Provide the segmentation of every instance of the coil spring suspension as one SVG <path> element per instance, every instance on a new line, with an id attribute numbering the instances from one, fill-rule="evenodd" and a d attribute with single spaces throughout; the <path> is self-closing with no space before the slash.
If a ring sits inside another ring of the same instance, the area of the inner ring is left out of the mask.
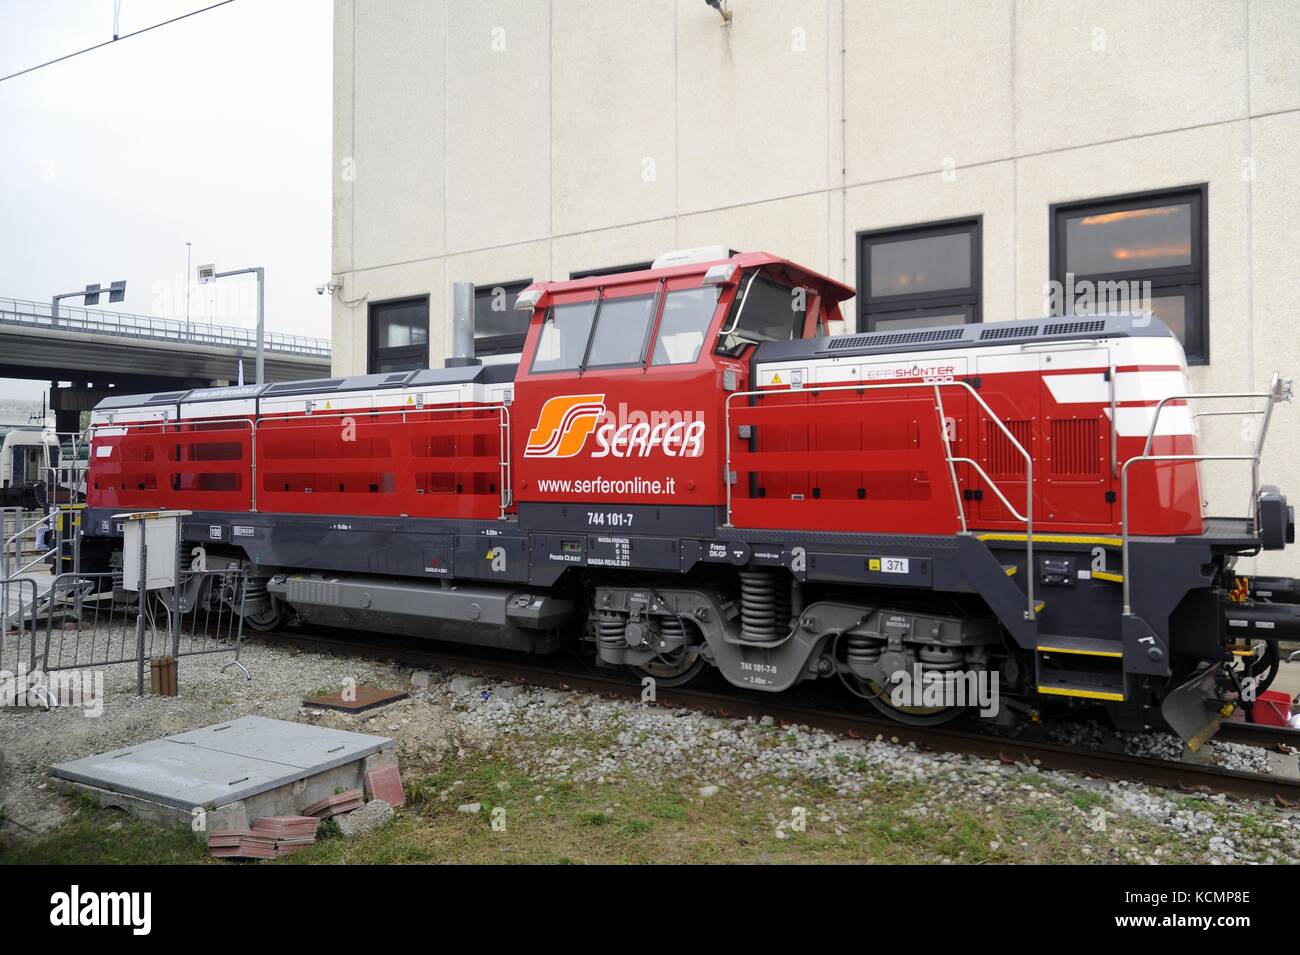
<path id="1" fill-rule="evenodd" d="M 942 646 L 923 646 L 919 652 L 919 658 L 925 671 L 953 672 L 962 668 L 965 662 L 965 654 L 961 648 Z"/>
<path id="2" fill-rule="evenodd" d="M 741 586 L 741 630 L 743 639 L 761 642 L 771 642 L 786 636 L 789 631 L 790 601 L 788 588 L 779 587 L 777 574 L 770 570 L 741 570 L 739 574 Z"/>
<path id="3" fill-rule="evenodd" d="M 625 635 L 627 621 L 627 617 L 623 614 L 598 611 L 595 615 L 596 635 L 598 643 L 600 649 L 621 650 L 626 648 Z"/>
<path id="4" fill-rule="evenodd" d="M 246 613 L 257 613 L 271 606 L 270 597 L 267 591 L 268 577 L 249 577 L 242 580 L 243 593 L 242 598 L 242 605 Z M 233 578 L 227 583 L 227 587 L 223 591 L 223 599 L 228 599 L 231 607 L 237 610 L 240 606 L 240 582 L 238 578 Z"/>
<path id="5" fill-rule="evenodd" d="M 684 646 L 686 642 L 686 632 L 685 627 L 681 620 L 675 616 L 658 618 L 658 622 L 661 641 L 664 645 L 664 650 L 670 652 Z"/>
<path id="6" fill-rule="evenodd" d="M 884 645 L 883 641 L 863 635 L 849 633 L 844 636 L 846 652 L 846 661 L 851 671 L 865 679 L 869 673 L 879 661 Z"/>

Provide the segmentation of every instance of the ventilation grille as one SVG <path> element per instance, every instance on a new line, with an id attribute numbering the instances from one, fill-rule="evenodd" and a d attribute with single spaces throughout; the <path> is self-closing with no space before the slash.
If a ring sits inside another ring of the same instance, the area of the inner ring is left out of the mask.
<path id="1" fill-rule="evenodd" d="M 286 591 L 286 597 L 289 603 L 297 603 L 320 606 L 339 606 L 341 602 L 340 597 L 340 589 L 337 582 L 317 579 L 289 579 Z"/>
<path id="2" fill-rule="evenodd" d="M 1101 467 L 1099 433 L 1099 421 L 1095 419 L 1065 419 L 1053 420 L 1051 424 L 1052 449 L 1051 454 L 1051 473 L 1055 476 L 1063 476 L 1093 478 L 1099 476 Z"/>
<path id="3" fill-rule="evenodd" d="M 319 380 L 286 382 L 270 386 L 267 390 L 267 394 L 274 394 L 288 392 L 322 391 L 336 388 L 343 383 L 343 379 L 330 379 L 326 380 Z"/>
<path id="4" fill-rule="evenodd" d="M 1043 333 L 1047 335 L 1087 334 L 1103 332 L 1106 327 L 1105 319 L 1092 319 L 1090 320 L 1081 320 L 1052 323 L 1044 326 Z"/>
<path id="5" fill-rule="evenodd" d="M 409 377 L 410 373 L 408 372 L 391 374 L 384 379 L 385 384 L 401 383 Z"/>
<path id="6" fill-rule="evenodd" d="M 985 421 L 985 434 L 987 450 L 987 469 L 991 475 L 1012 476 L 1024 477 L 1026 465 L 1025 459 L 1016 447 L 1001 430 L 995 422 Z M 1007 428 L 1027 453 L 1034 453 L 1031 446 L 1032 434 L 1031 421 L 1022 419 L 1004 420 Z"/>
<path id="7" fill-rule="evenodd" d="M 1009 322 L 990 325 L 982 329 L 979 336 L 980 341 L 1002 340 L 1032 337 L 1039 334 L 1040 327 L 1037 323 L 1025 324 Z"/>
<path id="8" fill-rule="evenodd" d="M 950 341 L 962 339 L 965 335 L 965 327 L 943 327 L 905 332 L 892 332 L 870 333 L 831 340 L 827 347 L 827 351 L 833 351 L 858 348 L 919 344 Z"/>

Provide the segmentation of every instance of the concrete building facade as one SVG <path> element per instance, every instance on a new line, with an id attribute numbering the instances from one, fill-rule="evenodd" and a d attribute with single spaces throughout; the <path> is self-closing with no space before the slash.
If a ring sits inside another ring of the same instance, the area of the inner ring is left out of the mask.
<path id="1" fill-rule="evenodd" d="M 850 329 L 1038 317 L 1052 309 L 1087 311 L 1075 280 L 1140 282 L 1154 310 L 1185 337 L 1197 391 L 1262 390 L 1273 371 L 1299 377 L 1300 183 L 1292 163 L 1300 151 L 1300 4 L 1289 0 L 1063 0 L 726 0 L 730 22 L 701 0 L 335 0 L 333 270 L 340 283 L 333 305 L 334 374 L 441 361 L 449 351 L 451 286 L 457 280 L 478 285 L 484 355 L 508 354 L 512 331 L 499 308 L 523 282 L 648 261 L 669 249 L 716 244 L 783 255 L 859 288 L 844 314 Z M 1262 474 L 1300 499 L 1300 405 L 1278 409 Z M 1205 465 L 1212 508 L 1241 514 L 1249 477 L 1237 464 Z M 1249 424 L 1206 418 L 1206 449 L 1239 454 L 1251 436 Z M 1263 561 L 1269 570 L 1300 572 L 1300 558 Z"/>

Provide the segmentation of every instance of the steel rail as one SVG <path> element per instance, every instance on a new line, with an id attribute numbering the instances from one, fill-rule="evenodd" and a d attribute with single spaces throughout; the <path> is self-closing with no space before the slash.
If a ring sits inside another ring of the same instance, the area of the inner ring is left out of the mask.
<path id="1" fill-rule="evenodd" d="M 881 717 L 865 716 L 813 706 L 803 706 L 763 694 L 658 687 L 654 705 L 672 708 L 681 707 L 730 718 L 771 717 L 785 724 L 802 725 L 860 739 L 882 738 L 919 748 L 1015 762 L 1044 770 L 1068 771 L 1188 791 L 1210 790 L 1247 799 L 1300 801 L 1300 778 L 1265 774 L 1025 740 L 944 727 L 914 727 Z M 644 687 L 634 677 L 570 669 L 550 663 L 500 658 L 510 651 L 498 651 L 496 659 L 410 645 L 405 638 L 374 638 L 358 641 L 312 633 L 277 631 L 246 636 L 255 639 L 427 667 L 486 676 L 500 681 L 590 692 L 607 697 L 640 701 Z"/>

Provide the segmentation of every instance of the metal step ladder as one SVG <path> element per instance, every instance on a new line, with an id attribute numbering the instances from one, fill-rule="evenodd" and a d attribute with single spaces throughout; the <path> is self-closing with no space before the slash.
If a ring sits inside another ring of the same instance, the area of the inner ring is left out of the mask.
<path id="1" fill-rule="evenodd" d="M 1073 697 L 1092 700 L 1122 702 L 1126 700 L 1122 647 L 1118 639 L 1113 640 L 1043 634 L 1035 650 L 1036 682 L 1039 694 Z"/>

